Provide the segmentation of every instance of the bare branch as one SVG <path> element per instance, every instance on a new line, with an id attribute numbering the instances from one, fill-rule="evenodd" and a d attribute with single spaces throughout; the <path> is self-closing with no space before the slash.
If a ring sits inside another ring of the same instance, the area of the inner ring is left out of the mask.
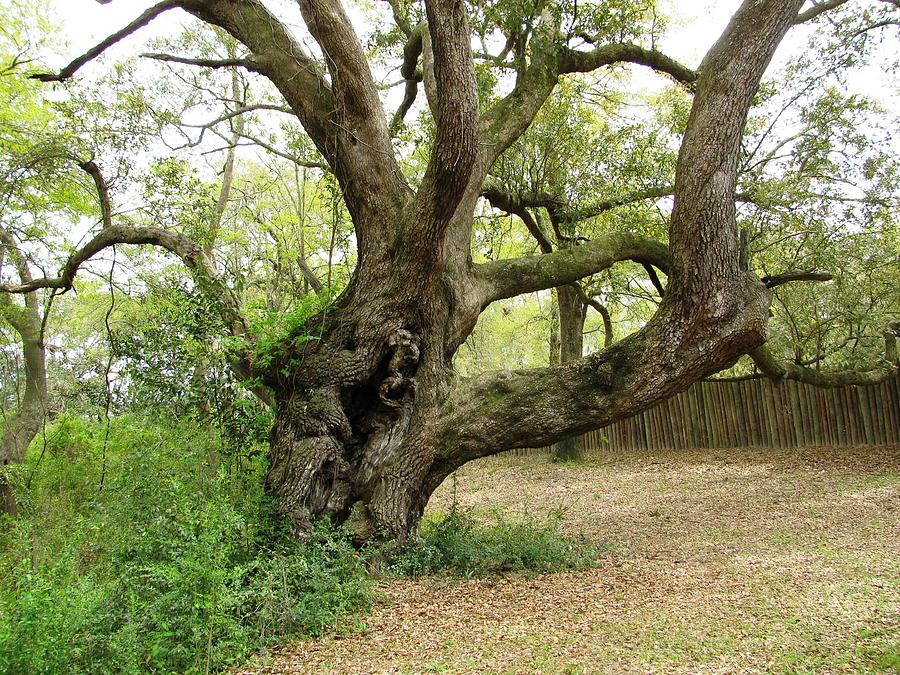
<path id="1" fill-rule="evenodd" d="M 794 21 L 795 25 L 810 21 L 814 19 L 822 14 L 837 8 L 849 2 L 849 0 L 824 0 L 824 1 L 816 3 L 806 11 L 799 13 Z"/>
<path id="2" fill-rule="evenodd" d="M 644 263 L 642 265 L 647 275 L 657 292 L 660 298 L 665 297 L 665 289 L 656 272 L 652 264 Z"/>
<path id="3" fill-rule="evenodd" d="M 404 97 L 393 118 L 390 125 L 390 133 L 395 133 L 402 123 L 406 114 L 413 104 L 418 94 L 418 84 L 423 78 L 422 73 L 418 69 L 418 62 L 423 50 L 423 37 L 427 28 L 425 23 L 419 25 L 408 33 L 408 40 L 404 48 L 404 60 L 400 71 L 405 81 Z"/>
<path id="4" fill-rule="evenodd" d="M 251 105 L 241 106 L 234 110 L 232 110 L 209 122 L 201 125 L 186 124 L 182 124 L 182 126 L 193 128 L 209 128 L 223 122 L 245 114 L 259 110 L 267 110 L 279 112 L 292 115 L 294 114 L 293 110 L 287 107 L 271 104 L 253 104 Z"/>
<path id="5" fill-rule="evenodd" d="M 181 6 L 182 0 L 165 0 L 147 9 L 137 18 L 122 29 L 114 33 L 71 62 L 56 74 L 44 73 L 33 74 L 31 78 L 46 82 L 62 82 L 70 78 L 82 67 L 99 56 L 110 47 L 139 30 L 165 11 Z"/>
<path id="6" fill-rule="evenodd" d="M 436 93 L 436 118 L 437 132 L 431 156 L 416 199 L 416 222 L 438 230 L 449 222 L 471 178 L 478 152 L 478 136 L 477 125 L 479 101 L 470 46 L 470 33 L 463 0 L 426 0 L 425 4 L 434 65 L 434 76 L 438 85 Z M 425 237 L 426 241 L 439 232 L 429 233 Z"/>
<path id="7" fill-rule="evenodd" d="M 140 57 L 163 62 L 172 63 L 215 69 L 221 68 L 242 67 L 252 71 L 258 66 L 252 56 L 240 58 L 219 59 L 199 58 L 184 57 L 162 53 L 142 53 Z"/>
<path id="8" fill-rule="evenodd" d="M 787 283 L 799 281 L 804 281 L 825 282 L 833 279 L 833 274 L 826 272 L 804 271 L 798 271 L 796 272 L 790 272 L 777 275 L 761 277 L 761 280 L 766 287 L 771 289 Z"/>

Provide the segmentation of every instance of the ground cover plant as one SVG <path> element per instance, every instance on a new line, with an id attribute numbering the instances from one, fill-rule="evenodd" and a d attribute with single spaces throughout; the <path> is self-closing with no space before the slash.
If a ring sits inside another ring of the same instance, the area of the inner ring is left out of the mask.
<path id="1" fill-rule="evenodd" d="M 221 456 L 218 469 L 209 460 L 223 451 L 220 437 L 195 421 L 165 425 L 135 416 L 113 419 L 107 443 L 105 424 L 67 416 L 47 428 L 47 443 L 35 443 L 23 468 L 20 505 L 23 518 L 4 522 L 0 547 L 0 671 L 9 673 L 212 672 L 238 662 L 249 653 L 290 637 L 318 634 L 366 607 L 371 599 L 364 561 L 345 533 L 322 522 L 301 543 L 288 537 L 273 516 L 273 507 L 263 493 L 259 457 L 237 472 L 229 471 L 230 460 Z"/>
<path id="2" fill-rule="evenodd" d="M 479 518 L 471 512 L 452 505 L 449 511 L 433 513 L 423 520 L 417 538 L 386 554 L 388 569 L 392 572 L 411 577 L 448 574 L 452 576 L 479 577 L 524 572 L 533 574 L 591 567 L 596 562 L 599 547 L 586 539 L 566 536 L 559 532 L 564 517 L 559 513 L 537 516 L 522 514 L 512 518 L 498 512 L 484 514 Z"/>
<path id="3" fill-rule="evenodd" d="M 535 572 L 587 567 L 595 560 L 593 546 L 559 534 L 560 517 L 510 518 L 498 516 L 485 524 L 458 508 L 427 520 L 421 538 L 401 548 L 355 548 L 347 532 L 323 520 L 301 541 L 291 538 L 263 490 L 263 457 L 237 457 L 216 431 L 198 418 L 163 424 L 138 415 L 124 415 L 107 422 L 66 415 L 49 426 L 33 445 L 18 476 L 20 519 L 3 519 L 0 546 L 0 673 L 217 672 L 273 645 L 353 625 L 372 600 L 372 582 L 397 576 L 452 575 L 474 577 L 526 571 Z"/>

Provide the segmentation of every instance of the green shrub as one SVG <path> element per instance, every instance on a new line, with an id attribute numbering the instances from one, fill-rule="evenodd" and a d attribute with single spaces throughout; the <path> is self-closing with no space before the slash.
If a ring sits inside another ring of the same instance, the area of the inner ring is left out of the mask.
<path id="1" fill-rule="evenodd" d="M 319 633 L 368 603 L 369 593 L 363 560 L 343 533 L 322 522 L 302 544 L 278 531 L 271 505 L 262 490 L 262 459 L 245 460 L 241 473 L 210 466 L 220 441 L 207 429 L 180 423 L 165 425 L 131 417 L 114 420 L 106 446 L 104 425 L 64 419 L 48 431 L 48 442 L 38 441 L 24 468 L 31 480 L 21 486 L 25 516 L 10 527 L 0 542 L 0 672 L 18 673 L 139 672 L 208 672 L 240 662 L 248 653 L 291 636 Z"/>
<path id="2" fill-rule="evenodd" d="M 594 563 L 599 552 L 588 540 L 568 538 L 560 534 L 561 515 L 557 514 L 541 518 L 528 515 L 520 519 L 511 519 L 499 513 L 492 514 L 491 522 L 484 523 L 463 510 L 454 507 L 448 514 L 438 514 L 422 519 L 419 538 L 396 551 L 387 554 L 389 569 L 406 576 L 418 576 L 436 574 L 469 577 L 494 575 L 513 572 L 529 572 L 538 573 L 587 568 Z"/>

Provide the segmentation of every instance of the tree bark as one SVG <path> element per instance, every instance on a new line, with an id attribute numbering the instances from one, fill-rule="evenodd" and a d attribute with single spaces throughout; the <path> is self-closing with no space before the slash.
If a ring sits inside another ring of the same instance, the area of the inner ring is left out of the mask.
<path id="1" fill-rule="evenodd" d="M 560 363 L 564 364 L 573 362 L 583 357 L 584 341 L 583 337 L 586 314 L 586 307 L 579 292 L 572 285 L 567 285 L 556 288 L 559 306 L 560 346 Z M 582 444 L 578 435 L 565 438 L 554 445 L 552 452 L 553 460 L 561 462 L 576 461 L 582 459 Z"/>
<path id="2" fill-rule="evenodd" d="M 46 413 L 48 396 L 46 354 L 43 342 L 41 313 L 37 293 L 31 292 L 24 294 L 24 305 L 16 305 L 8 295 L 0 293 L 0 316 L 7 320 L 21 338 L 25 378 L 25 391 L 17 410 L 7 421 L 0 440 L 0 470 L 22 463 L 29 445 L 39 432 Z M 0 270 L 3 266 L 4 252 L 8 252 L 9 256 L 18 272 L 22 285 L 32 281 L 26 262 L 11 235 L 0 227 Z M 0 512 L 15 517 L 19 514 L 13 487 L 4 472 L 0 472 Z"/>

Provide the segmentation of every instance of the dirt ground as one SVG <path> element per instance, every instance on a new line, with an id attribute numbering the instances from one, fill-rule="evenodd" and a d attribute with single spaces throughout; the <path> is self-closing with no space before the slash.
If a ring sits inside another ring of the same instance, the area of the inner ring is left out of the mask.
<path id="1" fill-rule="evenodd" d="M 373 610 L 345 629 L 262 656 L 250 672 L 275 673 L 477 672 L 482 673 L 596 673 L 900 672 L 900 446 L 846 449 L 674 451 L 598 455 L 582 465 L 555 465 L 542 456 L 482 460 L 458 472 L 455 489 L 449 481 L 435 495 L 428 509 L 446 509 L 452 499 L 475 510 L 539 513 L 563 511 L 566 534 L 587 536 L 602 544 L 604 552 L 596 568 L 585 571 L 484 580 L 401 580 L 382 584 Z"/>

